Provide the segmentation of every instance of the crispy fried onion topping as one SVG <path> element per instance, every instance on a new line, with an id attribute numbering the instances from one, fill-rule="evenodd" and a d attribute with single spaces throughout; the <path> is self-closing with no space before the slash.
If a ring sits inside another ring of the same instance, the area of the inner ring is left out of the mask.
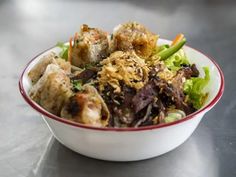
<path id="1" fill-rule="evenodd" d="M 106 85 L 108 84 L 114 88 L 114 92 L 117 93 L 121 92 L 121 85 L 120 85 L 122 82 L 128 86 L 137 90 L 143 87 L 148 81 L 148 77 L 149 69 L 144 60 L 136 55 L 134 51 L 125 52 L 117 51 L 112 54 L 107 58 L 101 62 L 102 68 L 102 69 L 98 74 L 99 91 L 103 91 Z"/>

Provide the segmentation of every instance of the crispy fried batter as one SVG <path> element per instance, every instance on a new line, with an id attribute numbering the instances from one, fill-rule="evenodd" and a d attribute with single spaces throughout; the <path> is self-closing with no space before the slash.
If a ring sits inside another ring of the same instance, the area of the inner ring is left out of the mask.
<path id="1" fill-rule="evenodd" d="M 117 26 L 114 30 L 113 35 L 113 37 L 111 45 L 111 50 L 114 51 L 120 50 L 122 51 L 135 50 L 136 54 L 143 58 L 147 58 L 151 55 L 153 51 L 156 46 L 156 41 L 157 43 L 158 36 L 149 31 L 147 28 L 140 24 L 136 22 L 130 22 L 125 24 Z"/>
<path id="2" fill-rule="evenodd" d="M 80 67 L 84 67 L 87 64 L 95 63 L 100 61 L 108 55 L 108 48 L 109 46 L 108 42 L 107 33 L 97 28 L 91 28 L 87 26 L 89 25 L 82 25 L 81 28 L 80 32 L 75 34 L 73 42 L 73 45 L 71 42 L 70 46 L 71 46 L 69 50 L 69 59 L 73 65 Z"/>

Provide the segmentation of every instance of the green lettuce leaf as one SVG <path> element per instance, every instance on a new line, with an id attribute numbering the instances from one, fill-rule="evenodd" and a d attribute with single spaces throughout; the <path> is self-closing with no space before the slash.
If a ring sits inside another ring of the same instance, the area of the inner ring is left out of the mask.
<path id="1" fill-rule="evenodd" d="M 73 88 L 73 89 L 77 91 L 81 91 L 82 89 L 82 81 L 80 80 L 74 80 L 73 82 L 72 80 Z"/>
<path id="2" fill-rule="evenodd" d="M 184 85 L 184 92 L 187 96 L 189 102 L 193 104 L 193 107 L 197 109 L 201 108 L 205 101 L 208 95 L 208 93 L 206 93 L 203 91 L 205 87 L 206 87 L 210 80 L 210 75 L 209 68 L 207 67 L 203 67 L 205 73 L 205 77 L 203 78 L 198 78 L 194 77 L 190 79 L 186 80 L 185 84 Z"/>
<path id="3" fill-rule="evenodd" d="M 165 60 L 164 61 L 165 64 L 168 68 L 169 69 L 173 71 L 176 71 L 180 69 L 183 64 L 188 65 L 190 64 L 185 53 L 183 49 L 180 49 L 179 51 L 175 53 L 171 56 Z"/>
<path id="4" fill-rule="evenodd" d="M 58 42 L 56 46 L 60 48 L 61 48 L 61 52 L 59 54 L 60 57 L 66 60 L 68 60 L 68 53 L 69 45 L 67 45 L 61 42 Z"/>

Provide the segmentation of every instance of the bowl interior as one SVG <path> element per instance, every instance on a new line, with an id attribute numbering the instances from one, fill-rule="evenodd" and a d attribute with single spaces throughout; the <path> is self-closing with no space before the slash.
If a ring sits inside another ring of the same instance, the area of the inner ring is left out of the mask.
<path id="1" fill-rule="evenodd" d="M 190 47 L 186 46 L 184 46 L 184 50 L 190 62 L 191 63 L 195 63 L 200 72 L 200 76 L 204 78 L 204 72 L 202 68 L 206 66 L 209 67 L 210 73 L 210 81 L 206 88 L 205 89 L 206 92 L 209 92 L 209 95 L 203 107 L 199 110 L 196 112 L 200 112 L 201 110 L 205 110 L 206 106 L 209 110 L 217 102 L 222 94 L 222 93 L 219 92 L 223 92 L 223 88 L 224 82 L 222 73 L 215 62 L 208 57 L 202 53 Z M 42 56 L 46 55 L 52 51 L 58 54 L 61 50 L 57 47 L 54 47 L 40 54 L 30 61 L 23 73 L 20 82 L 20 84 L 22 88 L 20 89 L 23 96 L 27 97 L 27 99 L 32 101 L 29 96 L 28 93 L 32 85 L 30 80 L 28 76 L 28 73 L 36 63 L 38 63 Z M 168 44 L 172 41 L 162 39 L 158 39 L 158 44 Z M 41 109 L 44 109 L 35 103 L 34 104 Z M 220 97 L 216 99 L 217 96 Z"/>

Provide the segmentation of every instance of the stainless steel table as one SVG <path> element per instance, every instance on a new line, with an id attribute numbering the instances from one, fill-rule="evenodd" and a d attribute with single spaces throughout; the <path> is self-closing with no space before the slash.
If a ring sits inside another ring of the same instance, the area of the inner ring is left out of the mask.
<path id="1" fill-rule="evenodd" d="M 236 1 L 211 0 L 205 1 L 163 0 L 158 2 L 149 0 L 129 1 L 90 0 L 86 1 L 40 1 L 32 0 L 12 1 L 2 0 L 0 4 L 0 177 L 65 177 L 84 176 L 119 177 L 123 176 L 150 177 L 164 176 L 177 177 L 236 177 L 236 171 L 236 41 Z M 173 151 L 159 157 L 144 161 L 124 163 L 118 163 L 95 160 L 76 154 L 59 143 L 53 138 L 46 125 L 37 113 L 30 108 L 23 100 L 18 91 L 18 81 L 20 73 L 30 59 L 43 50 L 52 46 L 58 41 L 65 41 L 84 23 L 111 31 L 115 25 L 130 20 L 135 20 L 144 24 L 153 31 L 158 33 L 164 38 L 172 39 L 177 33 L 182 32 L 186 35 L 189 45 L 199 49 L 215 58 L 224 71 L 226 83 L 224 96 L 213 110 L 207 113 L 197 129 L 188 141 Z"/>

